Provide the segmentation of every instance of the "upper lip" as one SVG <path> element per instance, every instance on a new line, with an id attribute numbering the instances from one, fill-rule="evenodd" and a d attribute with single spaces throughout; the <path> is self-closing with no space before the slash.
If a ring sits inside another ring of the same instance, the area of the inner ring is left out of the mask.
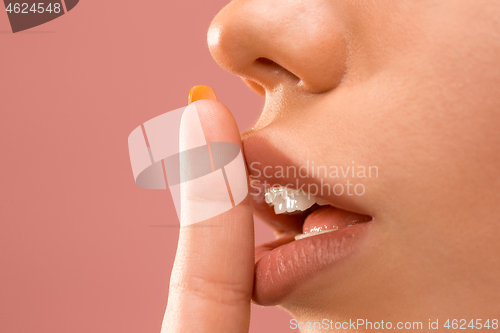
<path id="1" fill-rule="evenodd" d="M 255 214 L 270 226 L 278 236 L 287 236 L 302 233 L 302 225 L 306 216 L 317 208 L 317 204 L 303 212 L 298 211 L 290 214 L 275 214 L 273 209 L 264 200 L 265 187 L 276 185 L 286 186 L 295 189 L 302 189 L 307 193 L 309 188 L 318 188 L 327 183 L 332 187 L 342 179 L 338 179 L 311 177 L 301 177 L 298 173 L 294 175 L 292 171 L 277 175 L 276 171 L 282 166 L 285 170 L 297 170 L 306 165 L 306 161 L 302 160 L 297 163 L 297 157 L 293 160 L 263 138 L 255 134 L 244 139 L 243 144 L 249 174 L 250 192 L 253 202 Z M 338 208 L 360 214 L 370 215 L 367 209 L 361 202 L 360 197 L 334 194 L 326 191 L 312 194 L 317 198 L 321 199 Z"/>

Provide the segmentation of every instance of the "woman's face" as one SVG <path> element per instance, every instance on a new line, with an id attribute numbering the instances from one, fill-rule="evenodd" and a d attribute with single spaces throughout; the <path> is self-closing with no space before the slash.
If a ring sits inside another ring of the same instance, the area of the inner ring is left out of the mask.
<path id="1" fill-rule="evenodd" d="M 500 213 L 500 65 L 500 3 L 492 1 L 418 1 L 234 0 L 219 13 L 210 27 L 208 41 L 213 56 L 222 67 L 240 76 L 266 100 L 262 115 L 254 127 L 243 135 L 247 164 L 252 171 L 266 167 L 311 165 L 332 166 L 376 166 L 379 174 L 368 177 L 354 177 L 350 174 L 338 178 L 324 177 L 323 182 L 362 184 L 365 191 L 362 195 L 333 194 L 325 196 L 334 207 L 374 217 L 352 255 L 293 286 L 287 294 L 260 298 L 256 301 L 263 304 L 280 303 L 298 318 L 354 318 L 388 319 L 405 317 L 409 320 L 453 315 L 472 319 L 498 313 L 500 263 L 494 254 L 500 253 L 498 217 Z"/>

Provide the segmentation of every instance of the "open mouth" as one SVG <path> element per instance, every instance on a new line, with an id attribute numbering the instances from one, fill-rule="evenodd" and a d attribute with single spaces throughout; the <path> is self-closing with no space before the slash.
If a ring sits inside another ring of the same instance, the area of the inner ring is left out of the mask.
<path id="1" fill-rule="evenodd" d="M 317 156 L 306 148 L 298 148 L 294 145 L 281 145 L 281 142 L 293 142 L 295 134 L 277 125 L 273 126 L 269 125 L 258 132 L 244 137 L 243 146 L 247 167 L 249 171 L 249 187 L 255 216 L 271 227 L 277 238 L 273 241 L 255 247 L 255 257 L 253 301 L 261 305 L 271 305 L 282 304 L 302 292 L 314 292 L 314 281 L 327 280 L 344 277 L 357 272 L 351 271 L 358 260 L 364 256 L 364 252 L 373 241 L 366 241 L 375 235 L 374 212 L 368 196 L 349 192 L 348 181 L 351 185 L 356 181 L 352 176 L 334 177 L 329 174 L 319 174 L 308 167 Z M 352 163 L 339 155 L 336 160 L 339 165 L 347 165 Z M 327 159 L 320 162 L 316 159 L 315 166 L 323 166 Z"/>
<path id="2" fill-rule="evenodd" d="M 276 186 L 272 187 L 268 187 L 265 192 L 264 197 L 265 202 L 274 208 L 275 214 L 294 214 L 299 215 L 303 219 L 302 232 L 293 236 L 297 240 L 329 232 L 333 232 L 360 223 L 367 222 L 373 220 L 370 216 L 358 214 L 339 209 L 332 206 L 325 200 L 314 196 L 301 190 L 292 189 L 284 186 Z"/>
<path id="3" fill-rule="evenodd" d="M 355 247 L 361 234 L 372 221 L 371 216 L 348 211 L 333 206 L 325 199 L 313 196 L 303 191 L 277 185 L 272 187 L 260 187 L 264 190 L 260 195 L 254 196 L 253 201 L 256 215 L 274 229 L 277 239 L 269 243 L 258 246 L 255 253 L 255 276 L 253 300 L 257 303 L 263 305 L 273 305 L 282 302 L 304 281 L 315 276 L 322 271 L 335 267 L 337 262 L 349 255 Z"/>

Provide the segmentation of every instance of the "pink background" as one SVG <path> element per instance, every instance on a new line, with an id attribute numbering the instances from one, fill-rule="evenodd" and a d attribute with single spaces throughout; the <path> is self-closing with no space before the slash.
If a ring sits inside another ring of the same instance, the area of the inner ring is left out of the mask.
<path id="1" fill-rule="evenodd" d="M 161 227 L 177 217 L 168 191 L 141 190 L 134 183 L 128 155 L 127 135 L 141 123 L 167 111 L 186 105 L 189 88 L 196 84 L 208 84 L 214 87 L 221 101 L 233 111 L 241 130 L 249 129 L 259 115 L 263 100 L 252 92 L 237 78 L 219 68 L 210 56 L 206 43 L 206 32 L 211 19 L 228 1 L 201 0 L 157 1 L 82 0 L 71 12 L 51 22 L 19 34 L 11 34 L 6 12 L 0 4 L 0 154 L 0 332 L 78 333 L 83 332 L 159 332 L 167 298 L 167 288 L 177 242 L 178 229 Z M 289 315 L 279 308 L 264 308 L 253 306 L 251 332 L 289 332 Z M 257 221 L 257 243 L 273 238 L 270 230 Z"/>

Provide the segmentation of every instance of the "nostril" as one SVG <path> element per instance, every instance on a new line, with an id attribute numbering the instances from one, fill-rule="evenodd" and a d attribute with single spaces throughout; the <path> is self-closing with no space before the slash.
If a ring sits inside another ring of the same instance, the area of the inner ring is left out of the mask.
<path id="1" fill-rule="evenodd" d="M 298 83 L 298 82 L 302 80 L 296 75 L 280 65 L 273 61 L 269 59 L 264 57 L 260 57 L 255 60 L 255 64 L 260 67 L 272 72 L 276 74 L 286 75 L 287 76 Z"/>
<path id="2" fill-rule="evenodd" d="M 275 62 L 269 59 L 261 57 L 261 58 L 256 59 L 256 62 L 261 64 L 270 66 L 273 65 L 278 65 Z"/>

